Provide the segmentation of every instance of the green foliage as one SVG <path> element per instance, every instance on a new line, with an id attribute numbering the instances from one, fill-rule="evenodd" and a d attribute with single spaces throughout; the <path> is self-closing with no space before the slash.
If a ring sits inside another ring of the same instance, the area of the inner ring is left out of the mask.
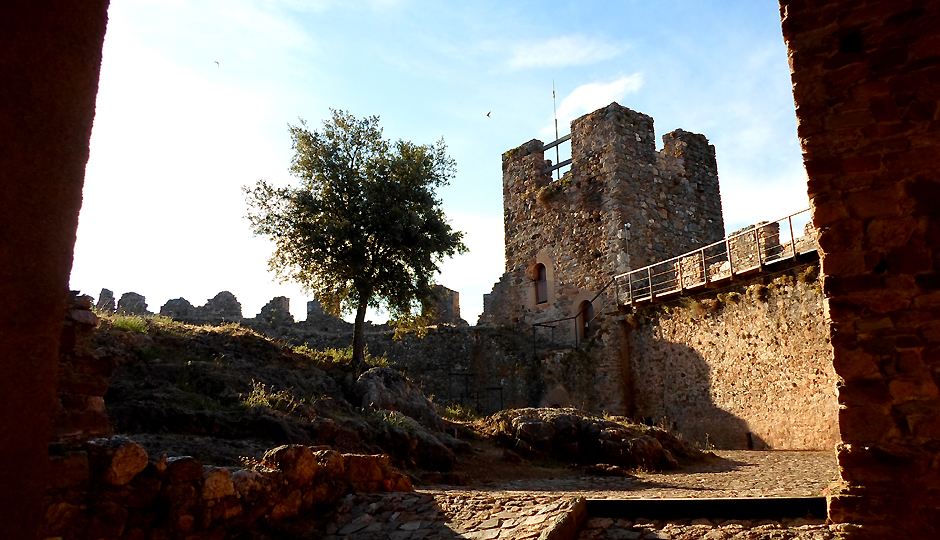
<path id="1" fill-rule="evenodd" d="M 348 367 L 353 365 L 353 351 L 352 347 L 340 348 L 328 348 L 320 350 L 315 349 L 304 344 L 298 346 L 292 347 L 293 352 L 307 357 L 318 367 L 322 369 L 330 369 L 336 367 Z M 366 349 L 364 352 L 364 363 L 369 367 L 388 367 L 392 365 L 385 356 L 372 356 Z"/>
<path id="2" fill-rule="evenodd" d="M 423 309 L 419 312 L 414 314 L 409 313 L 405 314 L 390 322 L 394 328 L 393 340 L 398 341 L 403 339 L 409 335 L 412 335 L 418 338 L 424 338 L 428 333 L 429 327 L 434 318 L 434 314 L 432 309 Z"/>
<path id="3" fill-rule="evenodd" d="M 372 413 L 371 417 L 374 422 L 379 424 L 383 424 L 390 428 L 405 432 L 413 435 L 422 431 L 420 424 L 412 418 L 397 411 L 383 410 L 377 410 Z"/>
<path id="4" fill-rule="evenodd" d="M 304 122 L 289 128 L 293 143 L 292 174 L 300 180 L 300 186 L 278 188 L 262 180 L 253 186 L 245 186 L 249 218 L 254 234 L 270 237 L 276 245 L 268 266 L 282 279 L 295 281 L 314 294 L 328 311 L 334 314 L 356 312 L 353 347 L 356 364 L 363 360 L 363 328 L 366 306 L 385 307 L 396 317 L 410 313 L 415 301 L 431 295 L 432 277 L 442 259 L 466 250 L 460 232 L 453 231 L 446 220 L 435 192 L 453 177 L 455 166 L 442 140 L 434 145 L 419 145 L 406 141 L 385 141 L 377 116 L 359 118 L 335 109 L 320 131 L 310 131 Z"/>
<path id="5" fill-rule="evenodd" d="M 561 178 L 550 183 L 540 188 L 536 195 L 537 199 L 542 203 L 546 203 L 565 190 L 572 185 L 573 176 L 568 170 Z"/>
<path id="6" fill-rule="evenodd" d="M 809 265 L 797 274 L 797 280 L 801 283 L 814 283 L 818 281 L 819 271 L 819 267 L 816 265 Z"/>
<path id="7" fill-rule="evenodd" d="M 252 379 L 252 388 L 250 393 L 240 395 L 242 405 L 249 408 L 260 407 L 264 407 L 288 413 L 293 413 L 302 402 L 297 401 L 291 392 L 287 390 L 276 391 L 263 383 Z"/>
<path id="8" fill-rule="evenodd" d="M 163 332 L 179 335 L 184 333 L 193 328 L 192 326 L 175 320 L 169 317 L 161 315 L 154 315 L 148 318 L 152 328 L 155 328 Z"/>
<path id="9" fill-rule="evenodd" d="M 144 317 L 137 315 L 133 315 L 115 314 L 111 319 L 111 323 L 114 328 L 132 332 L 146 334 L 148 329 L 147 322 Z"/>
<path id="10" fill-rule="evenodd" d="M 440 412 L 442 417 L 455 421 L 471 421 L 479 419 L 480 415 L 473 409 L 467 406 L 460 404 L 453 404 L 445 407 Z"/>

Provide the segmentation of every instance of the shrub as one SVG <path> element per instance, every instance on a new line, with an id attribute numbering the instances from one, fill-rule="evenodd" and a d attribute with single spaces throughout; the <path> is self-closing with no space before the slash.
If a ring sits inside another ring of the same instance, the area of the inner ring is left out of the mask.
<path id="1" fill-rule="evenodd" d="M 380 424 L 384 424 L 390 428 L 405 432 L 414 435 L 422 431 L 420 424 L 415 420 L 397 411 L 383 410 L 377 410 L 372 413 L 372 419 Z"/>
<path id="2" fill-rule="evenodd" d="M 328 369 L 336 367 L 346 367 L 351 366 L 353 354 L 352 347 L 340 348 L 329 348 L 317 350 L 305 344 L 292 347 L 293 352 L 304 356 L 313 361 L 316 366 L 322 369 Z M 385 356 L 373 356 L 366 350 L 364 354 L 364 361 L 370 367 L 389 367 L 391 364 Z"/>
<path id="3" fill-rule="evenodd" d="M 801 283 L 812 283 L 817 281 L 818 277 L 818 273 L 819 267 L 815 265 L 810 265 L 798 273 L 797 280 Z"/>
<path id="4" fill-rule="evenodd" d="M 460 421 L 472 421 L 480 418 L 480 415 L 476 411 L 469 407 L 461 404 L 454 404 L 444 407 L 441 416 L 449 420 Z"/>
<path id="5" fill-rule="evenodd" d="M 146 334 L 148 329 L 147 322 L 144 317 L 137 315 L 133 315 L 115 314 L 111 320 L 112 327 L 122 330 L 139 333 Z"/>
<path id="6" fill-rule="evenodd" d="M 264 407 L 288 413 L 294 412 L 301 403 L 296 399 L 290 391 L 286 390 L 276 391 L 263 383 L 252 379 L 252 388 L 249 393 L 240 395 L 241 403 L 247 408 Z"/>

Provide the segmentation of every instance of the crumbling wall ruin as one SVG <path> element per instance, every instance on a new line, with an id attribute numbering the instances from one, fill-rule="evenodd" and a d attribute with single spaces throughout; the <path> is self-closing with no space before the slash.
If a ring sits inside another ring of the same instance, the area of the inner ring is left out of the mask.
<path id="1" fill-rule="evenodd" d="M 428 323 L 433 325 L 442 324 L 461 326 L 468 326 L 467 322 L 460 317 L 459 292 L 438 284 L 433 286 L 433 304 L 424 310 L 423 315 L 430 318 Z"/>

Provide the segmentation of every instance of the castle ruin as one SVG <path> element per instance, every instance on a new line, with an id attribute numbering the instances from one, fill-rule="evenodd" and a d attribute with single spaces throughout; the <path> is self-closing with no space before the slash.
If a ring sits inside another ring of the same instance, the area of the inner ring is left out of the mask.
<path id="1" fill-rule="evenodd" d="M 663 135 L 663 150 L 656 151 L 652 118 L 614 103 L 571 122 L 571 169 L 558 179 L 544 153 L 569 137 L 547 144 L 535 139 L 503 154 L 504 216 L 507 270 L 485 299 L 479 324 L 512 328 L 532 334 L 541 387 L 536 405 L 571 406 L 626 415 L 666 425 L 696 442 L 730 448 L 828 448 L 837 442 L 835 376 L 829 361 L 830 348 L 825 330 L 821 295 L 814 269 L 818 261 L 811 227 L 798 239 L 790 221 L 787 244 L 781 244 L 780 222 L 769 222 L 746 228 L 725 240 L 715 149 L 704 136 L 679 129 Z M 650 307 L 662 281 L 670 283 L 671 304 L 663 308 Z M 648 289 L 647 303 L 633 309 L 638 285 Z M 748 270 L 742 280 L 734 270 Z"/>

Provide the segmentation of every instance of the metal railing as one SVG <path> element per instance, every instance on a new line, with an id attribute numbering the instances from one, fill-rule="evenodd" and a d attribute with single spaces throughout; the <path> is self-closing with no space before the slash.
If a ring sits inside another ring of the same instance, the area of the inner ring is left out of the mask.
<path id="1" fill-rule="evenodd" d="M 572 134 L 568 134 L 543 146 L 543 152 L 547 151 L 553 148 L 556 148 L 556 163 L 549 168 L 549 172 L 555 171 L 571 164 L 573 160 L 570 158 L 560 162 L 559 146 L 563 143 L 570 141 Z M 558 174 L 560 177 L 560 171 Z"/>
<path id="2" fill-rule="evenodd" d="M 716 242 L 673 258 L 615 276 L 613 280 L 616 284 L 616 297 L 619 305 L 632 305 L 638 302 L 651 301 L 657 297 L 670 295 L 697 288 L 757 270 L 780 261 L 791 259 L 805 253 L 817 251 L 815 236 L 810 233 L 810 210 L 806 209 L 774 221 L 762 222 L 744 229 Z"/>
<path id="3" fill-rule="evenodd" d="M 604 292 L 614 284 L 613 278 L 605 284 L 595 295 L 591 300 L 587 303 L 593 311 L 593 315 L 590 319 L 584 320 L 588 307 L 582 303 L 582 307 L 573 315 L 566 317 L 547 321 L 537 322 L 532 324 L 533 336 L 533 354 L 537 354 L 538 338 L 538 329 L 549 329 L 549 334 L 548 339 L 551 346 L 557 344 L 555 329 L 561 327 L 565 327 L 570 320 L 573 340 L 565 340 L 577 349 L 588 336 L 588 332 L 584 331 L 589 329 L 591 324 L 598 316 L 600 311 L 595 303 L 601 296 Z"/>

